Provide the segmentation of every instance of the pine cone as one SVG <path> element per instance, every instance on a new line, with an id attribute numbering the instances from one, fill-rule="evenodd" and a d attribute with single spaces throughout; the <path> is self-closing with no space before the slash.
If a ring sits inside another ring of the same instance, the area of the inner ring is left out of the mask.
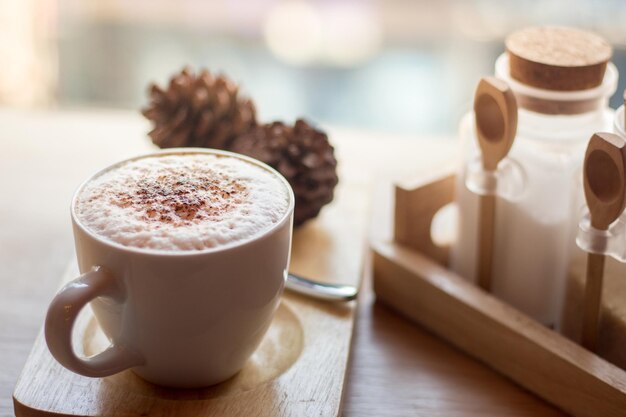
<path id="1" fill-rule="evenodd" d="M 150 103 L 142 112 L 145 117 L 153 122 L 154 128 L 149 134 L 155 144 L 162 148 L 179 147 L 206 147 L 220 149 L 227 149 L 234 138 L 247 132 L 257 124 L 254 104 L 250 99 L 238 97 L 238 86 L 223 75 L 213 76 L 208 70 L 202 70 L 197 76 L 187 67 L 170 79 L 169 86 L 164 90 L 152 83 L 149 88 Z"/>
<path id="2" fill-rule="evenodd" d="M 263 161 L 277 170 L 286 178 L 294 190 L 295 198 L 295 208 L 294 221 L 295 225 L 299 225 L 312 218 L 316 217 L 324 205 L 332 201 L 334 189 L 338 181 L 336 170 L 337 162 L 334 155 L 334 149 L 329 142 L 326 134 L 313 128 L 303 120 L 297 120 L 293 127 L 277 122 L 259 126 L 234 140 L 230 150 L 236 152 L 244 154 Z"/>

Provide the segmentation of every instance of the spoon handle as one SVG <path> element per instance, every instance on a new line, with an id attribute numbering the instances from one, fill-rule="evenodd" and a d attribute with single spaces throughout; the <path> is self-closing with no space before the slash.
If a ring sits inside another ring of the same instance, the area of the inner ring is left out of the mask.
<path id="1" fill-rule="evenodd" d="M 485 290 L 490 291 L 491 287 L 493 260 L 493 253 L 495 226 L 495 211 L 496 200 L 494 195 L 484 195 L 480 197 L 479 205 L 480 203 L 479 219 L 480 235 L 478 253 L 478 260 L 477 277 L 479 286 Z"/>
<path id="2" fill-rule="evenodd" d="M 595 351 L 597 344 L 601 297 L 602 291 L 605 256 L 600 254 L 595 254 L 589 253 L 587 263 L 587 275 L 584 304 L 583 309 L 583 318 L 582 341 L 583 346 L 592 351 Z"/>
<path id="3" fill-rule="evenodd" d="M 358 291 L 356 287 L 348 285 L 334 284 L 324 283 L 315 281 L 290 273 L 289 272 L 286 282 L 286 288 L 290 290 L 310 297 L 328 301 L 350 301 L 356 298 Z"/>

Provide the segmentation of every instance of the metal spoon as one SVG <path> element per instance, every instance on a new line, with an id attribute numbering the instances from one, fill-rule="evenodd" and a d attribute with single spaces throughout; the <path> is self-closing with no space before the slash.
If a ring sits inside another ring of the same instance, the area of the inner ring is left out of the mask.
<path id="1" fill-rule="evenodd" d="M 324 283 L 316 281 L 293 274 L 289 272 L 286 282 L 286 288 L 294 292 L 305 295 L 310 297 L 327 301 L 350 301 L 355 299 L 358 293 L 358 289 L 356 287 L 348 285 Z"/>

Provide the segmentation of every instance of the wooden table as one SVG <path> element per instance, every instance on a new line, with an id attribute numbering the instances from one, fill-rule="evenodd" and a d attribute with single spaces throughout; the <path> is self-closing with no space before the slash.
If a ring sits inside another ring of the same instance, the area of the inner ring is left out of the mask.
<path id="1" fill-rule="evenodd" d="M 121 111 L 94 111 L 28 112 L 1 110 L 0 115 L 0 416 L 13 415 L 12 395 L 13 387 L 42 323 L 47 305 L 59 283 L 59 279 L 73 252 L 68 206 L 73 191 L 79 183 L 96 169 L 145 149 L 144 136 L 148 126 L 136 113 Z M 437 338 L 376 302 L 366 279 L 360 303 L 344 405 L 344 416 L 559 416 L 563 414 Z M 429 164 L 436 165 L 450 158 L 454 151 L 453 141 L 444 138 L 420 139 L 334 129 L 332 134 L 347 182 L 360 193 L 370 193 L 384 199 L 388 188 L 381 186 L 394 177 L 407 175 Z M 354 241 L 355 250 L 362 248 L 365 242 Z M 384 229 L 385 218 L 373 223 Z"/>

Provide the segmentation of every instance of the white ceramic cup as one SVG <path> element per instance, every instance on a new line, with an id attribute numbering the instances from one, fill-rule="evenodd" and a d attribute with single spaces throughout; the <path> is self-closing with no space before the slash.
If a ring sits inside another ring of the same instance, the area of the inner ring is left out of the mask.
<path id="1" fill-rule="evenodd" d="M 246 240 L 196 252 L 160 251 L 123 246 L 87 230 L 76 216 L 75 204 L 84 184 L 77 191 L 72 201 L 71 214 L 80 276 L 63 287 L 50 304 L 45 325 L 45 337 L 51 353 L 63 366 L 76 373 L 91 377 L 104 377 L 130 368 L 141 377 L 156 384 L 175 387 L 200 387 L 214 384 L 228 379 L 240 370 L 259 344 L 270 324 L 284 287 L 290 255 L 294 202 L 293 192 L 284 178 L 271 168 L 253 159 L 222 151 L 192 149 L 192 153 L 201 152 L 242 159 L 259 166 L 280 178 L 289 194 L 290 203 L 282 218 L 264 232 Z M 111 344 L 105 351 L 89 358 L 77 357 L 72 346 L 72 330 L 77 314 L 89 303 Z M 158 153 L 162 155 L 191 152 L 189 148 Z M 124 161 L 95 174 L 89 181 L 106 171 L 114 169 Z"/>

